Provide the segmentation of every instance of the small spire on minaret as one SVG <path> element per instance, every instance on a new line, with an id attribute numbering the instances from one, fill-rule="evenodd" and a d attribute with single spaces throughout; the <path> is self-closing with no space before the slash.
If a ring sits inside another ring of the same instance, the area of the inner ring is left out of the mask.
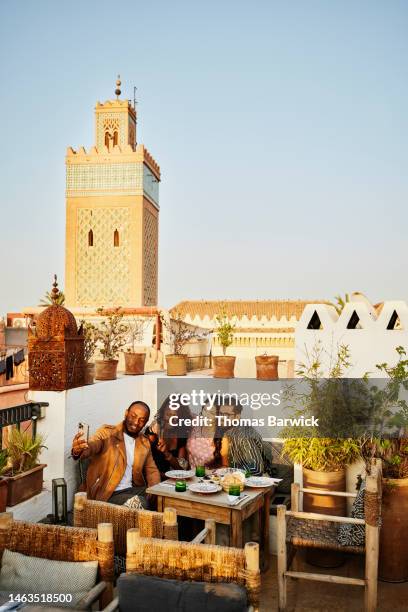
<path id="1" fill-rule="evenodd" d="M 120 76 L 119 74 L 116 81 L 116 85 L 115 94 L 117 97 L 118 100 L 121 93 L 121 88 L 120 90 L 121 83 Z"/>

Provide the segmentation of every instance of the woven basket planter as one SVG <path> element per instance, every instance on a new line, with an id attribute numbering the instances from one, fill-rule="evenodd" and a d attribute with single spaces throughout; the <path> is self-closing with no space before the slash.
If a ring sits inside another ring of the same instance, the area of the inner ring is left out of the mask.
<path id="1" fill-rule="evenodd" d="M 118 360 L 97 360 L 95 363 L 95 380 L 115 380 L 117 377 L 117 372 Z"/>
<path id="2" fill-rule="evenodd" d="M 187 355 L 166 355 L 167 373 L 168 376 L 183 376 L 187 374 Z"/>
<path id="3" fill-rule="evenodd" d="M 145 362 L 146 354 L 144 353 L 138 353 L 124 352 L 125 366 L 125 375 L 143 375 L 144 373 Z"/>
<path id="4" fill-rule="evenodd" d="M 261 355 L 255 357 L 256 365 L 256 378 L 259 380 L 275 380 L 279 378 L 278 371 L 279 356 L 273 355 Z"/>
<path id="5" fill-rule="evenodd" d="M 234 378 L 234 372 L 236 357 L 234 356 L 217 356 L 213 358 L 214 365 L 213 378 Z"/>

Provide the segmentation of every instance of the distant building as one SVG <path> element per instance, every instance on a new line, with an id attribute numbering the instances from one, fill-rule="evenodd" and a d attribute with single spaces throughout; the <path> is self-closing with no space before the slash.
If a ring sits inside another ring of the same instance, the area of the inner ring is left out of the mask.
<path id="1" fill-rule="evenodd" d="M 82 147 L 76 152 L 69 146 L 66 157 L 66 259 L 65 287 L 66 303 L 69 307 L 109 307 L 116 306 L 129 307 L 156 306 L 158 290 L 158 237 L 160 168 L 144 146 L 136 143 L 136 110 L 129 100 L 120 100 L 120 80 L 117 80 L 116 99 L 96 104 L 95 113 L 95 145 L 88 152 Z"/>
<path id="2" fill-rule="evenodd" d="M 236 376 L 245 377 L 254 377 L 256 372 L 255 356 L 265 354 L 278 355 L 280 359 L 279 373 L 280 377 L 292 377 L 294 373 L 295 347 L 295 331 L 300 318 L 307 304 L 316 302 L 310 302 L 302 300 L 245 300 L 207 301 L 183 301 L 173 307 L 169 314 L 175 316 L 177 312 L 185 322 L 198 327 L 213 330 L 211 351 L 213 355 L 222 355 L 222 348 L 219 343 L 216 332 L 217 325 L 216 317 L 221 311 L 225 312 L 229 320 L 233 322 L 236 328 L 232 345 L 226 353 L 237 357 L 235 372 Z M 316 303 L 328 303 L 322 300 Z"/>

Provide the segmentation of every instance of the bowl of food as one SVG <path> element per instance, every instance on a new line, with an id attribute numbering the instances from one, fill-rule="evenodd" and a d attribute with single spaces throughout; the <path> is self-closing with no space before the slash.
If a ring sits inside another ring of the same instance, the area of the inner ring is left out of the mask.
<path id="1" fill-rule="evenodd" d="M 229 472 L 224 475 L 221 479 L 220 483 L 224 491 L 228 492 L 231 485 L 239 485 L 241 493 L 244 489 L 245 485 L 245 475 L 243 472 L 236 470 L 238 471 Z"/>

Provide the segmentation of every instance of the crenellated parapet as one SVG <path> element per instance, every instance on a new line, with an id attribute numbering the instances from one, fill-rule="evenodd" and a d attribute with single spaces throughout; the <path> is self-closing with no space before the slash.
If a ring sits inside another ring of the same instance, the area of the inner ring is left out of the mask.
<path id="1" fill-rule="evenodd" d="M 122 163 L 126 162 L 133 163 L 144 163 L 151 171 L 159 182 L 160 180 L 160 167 L 144 145 L 140 144 L 136 146 L 135 151 L 130 144 L 124 146 L 116 145 L 109 149 L 104 145 L 100 147 L 92 146 L 88 151 L 82 146 L 76 151 L 71 147 L 67 147 L 66 156 L 66 164 L 108 163 Z"/>

